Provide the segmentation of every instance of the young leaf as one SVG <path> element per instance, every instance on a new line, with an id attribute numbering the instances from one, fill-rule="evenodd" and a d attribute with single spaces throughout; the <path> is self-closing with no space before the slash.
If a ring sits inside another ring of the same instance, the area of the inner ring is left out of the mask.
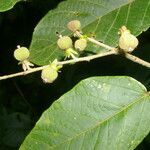
<path id="1" fill-rule="evenodd" d="M 138 82 L 132 78 L 128 77 L 94 77 L 82 81 L 70 91 L 52 104 L 52 105 L 49 109 L 45 111 L 31 132 L 27 137 L 22 145 L 21 144 L 20 150 L 28 150 L 32 149 L 37 150 L 42 149 L 47 150 L 51 149 L 60 150 L 76 150 L 80 149 L 85 150 L 131 150 L 135 148 L 150 131 L 150 110 L 149 112 L 150 104 L 150 96 L 143 85 Z"/>
<path id="2" fill-rule="evenodd" d="M 92 33 L 98 41 L 100 40 L 109 45 L 114 46 L 118 46 L 118 30 L 121 26 L 126 25 L 133 34 L 138 35 L 147 29 L 150 25 L 150 0 L 108 0 L 110 1 L 102 0 L 91 0 L 93 1 L 85 0 L 70 0 L 61 3 L 56 9 L 49 12 L 40 22 L 35 29 L 33 36 L 32 42 L 30 46 L 31 56 L 29 60 L 39 65 L 45 65 L 52 61 L 56 58 L 61 60 L 64 56 L 62 51 L 58 47 L 56 43 L 57 39 L 56 32 L 58 32 L 64 35 L 70 35 L 71 33 L 66 26 L 69 21 L 76 19 L 81 21 L 83 33 L 87 34 Z M 93 44 L 90 44 L 86 51 L 98 52 L 104 50 L 104 49 L 97 46 L 93 46 Z"/>
<path id="3" fill-rule="evenodd" d="M 0 12 L 3 12 L 8 10 L 12 8 L 13 8 L 13 6 L 18 2 L 22 0 L 1 0 L 0 3 Z"/>

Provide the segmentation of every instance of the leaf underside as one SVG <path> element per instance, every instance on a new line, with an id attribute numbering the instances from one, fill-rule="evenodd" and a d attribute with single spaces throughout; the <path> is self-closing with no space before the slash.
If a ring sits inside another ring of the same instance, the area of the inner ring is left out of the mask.
<path id="1" fill-rule="evenodd" d="M 114 46 L 118 46 L 118 29 L 124 25 L 131 30 L 131 32 L 137 36 L 143 31 L 147 30 L 150 25 L 150 0 L 108 0 L 110 1 L 102 0 L 91 0 L 93 1 L 85 0 L 70 0 L 61 3 L 58 7 L 54 10 L 49 11 L 46 16 L 42 19 L 35 29 L 30 47 L 31 54 L 30 61 L 38 65 L 44 65 L 49 64 L 50 60 L 52 62 L 56 58 L 60 60 L 64 58 L 64 52 L 61 51 L 56 44 L 57 39 L 56 32 L 58 32 L 64 35 L 71 35 L 72 33 L 67 29 L 66 24 L 71 20 L 77 19 L 81 21 L 82 25 L 82 30 L 84 34 L 90 34 L 94 35 L 96 39 L 101 41 L 109 45 Z M 92 44 L 88 44 L 86 51 L 91 51 L 95 53 L 105 51 L 104 49 Z"/>
<path id="2" fill-rule="evenodd" d="M 70 91 L 64 95 L 54 102 L 50 108 L 45 111 L 31 132 L 27 137 L 24 142 L 20 148 L 20 150 L 38 150 L 42 149 L 47 150 L 51 149 L 60 150 L 79 150 L 77 149 L 86 150 L 133 150 L 143 139 L 147 135 L 150 130 L 150 120 L 149 115 L 150 101 L 150 97 L 144 86 L 132 78 L 128 77 L 94 77 L 82 81 Z"/>

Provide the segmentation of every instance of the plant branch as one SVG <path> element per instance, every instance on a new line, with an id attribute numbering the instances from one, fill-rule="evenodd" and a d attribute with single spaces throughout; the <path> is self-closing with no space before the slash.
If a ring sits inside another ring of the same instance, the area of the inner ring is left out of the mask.
<path id="1" fill-rule="evenodd" d="M 127 53 L 125 53 L 125 57 L 130 60 L 134 62 L 139 64 L 148 68 L 150 68 L 150 63 L 139 58 L 131 54 Z"/>
<path id="2" fill-rule="evenodd" d="M 39 71 L 45 68 L 47 66 L 41 66 L 43 67 L 32 68 L 29 70 L 16 73 L 8 75 L 0 76 L 0 80 L 2 80 L 15 77 L 19 76 L 23 76 L 31 73 Z"/>
<path id="3" fill-rule="evenodd" d="M 75 63 L 79 62 L 88 61 L 98 58 L 110 55 L 117 55 L 121 54 L 119 53 L 117 48 L 112 47 L 98 41 L 92 38 L 87 37 L 87 39 L 91 42 L 108 50 L 110 50 L 102 53 L 99 53 L 97 54 L 84 57 L 72 59 L 70 60 L 57 62 L 58 65 L 63 65 Z M 0 76 L 0 80 L 2 80 L 15 77 L 20 76 L 22 76 L 32 73 L 43 70 L 45 68 L 49 66 L 47 65 L 44 66 L 35 68 L 33 68 L 29 69 L 29 70 L 13 74 L 8 75 Z M 128 59 L 134 62 L 142 65 L 146 67 L 150 68 L 150 63 L 143 60 L 131 54 L 127 53 L 126 52 L 124 56 Z M 79 32 L 74 33 L 79 37 L 80 37 L 84 36 Z"/>
<path id="4" fill-rule="evenodd" d="M 144 66 L 148 68 L 150 68 L 150 63 L 139 58 L 129 53 L 125 52 L 124 58 L 125 57 L 130 60 L 134 62 Z M 113 50 L 117 51 L 118 50 L 113 47 L 107 45 L 96 40 L 92 38 L 87 37 L 88 40 L 93 43 L 102 47 L 111 51 L 115 51 Z M 83 35 L 78 31 L 75 32 L 75 33 L 78 37 L 82 37 Z M 120 53 L 115 53 L 118 54 Z"/>
<path id="5" fill-rule="evenodd" d="M 91 56 L 89 56 L 78 58 L 72 59 L 70 60 L 57 62 L 58 65 L 62 65 L 74 63 L 86 61 L 89 61 L 97 58 L 106 56 L 114 54 L 116 54 L 116 52 L 114 51 L 106 51 L 108 52 L 96 54 Z M 22 76 L 32 73 L 43 70 L 45 68 L 49 66 L 50 65 L 45 65 L 45 66 L 34 68 L 32 68 L 26 71 L 24 71 L 17 73 L 8 75 L 0 76 L 0 80 L 2 80 L 15 77 L 20 76 Z"/>
<path id="6" fill-rule="evenodd" d="M 87 37 L 88 41 L 89 41 L 97 45 L 109 50 L 114 50 L 115 48 L 107 45 L 94 39 L 94 38 Z M 78 31 L 75 32 L 75 33 L 78 37 L 82 37 L 83 35 Z"/>

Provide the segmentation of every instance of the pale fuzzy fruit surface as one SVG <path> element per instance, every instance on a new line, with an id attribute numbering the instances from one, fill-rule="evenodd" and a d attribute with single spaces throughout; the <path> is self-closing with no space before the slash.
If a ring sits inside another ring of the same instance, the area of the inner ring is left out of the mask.
<path id="1" fill-rule="evenodd" d="M 72 47 L 72 39 L 71 38 L 67 36 L 62 36 L 64 37 L 59 38 L 57 42 L 58 47 L 61 49 L 65 50 Z"/>
<path id="2" fill-rule="evenodd" d="M 137 47 L 139 42 L 138 43 L 138 39 L 133 35 L 128 32 L 124 32 L 124 34 L 123 32 L 119 40 L 119 47 L 127 52 L 131 52 Z"/>
<path id="3" fill-rule="evenodd" d="M 42 70 L 41 77 L 45 83 L 51 83 L 55 81 L 58 76 L 58 73 L 56 69 L 51 66 L 48 67 Z"/>
<path id="4" fill-rule="evenodd" d="M 85 49 L 87 46 L 87 40 L 85 39 L 79 39 L 75 41 L 75 48 L 79 50 L 80 51 L 86 50 Z"/>
<path id="5" fill-rule="evenodd" d="M 29 50 L 25 47 L 21 47 L 19 48 L 14 51 L 14 55 L 15 59 L 19 61 L 23 61 L 27 59 L 28 58 L 30 54 Z"/>
<path id="6" fill-rule="evenodd" d="M 81 24 L 79 20 L 74 20 L 70 21 L 67 25 L 67 28 L 73 32 L 78 31 L 76 30 L 80 30 L 81 26 Z"/>

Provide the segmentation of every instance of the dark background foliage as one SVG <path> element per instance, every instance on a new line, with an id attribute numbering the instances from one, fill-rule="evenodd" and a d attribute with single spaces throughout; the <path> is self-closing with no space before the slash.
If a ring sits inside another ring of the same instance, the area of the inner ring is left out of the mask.
<path id="1" fill-rule="evenodd" d="M 93 76 L 104 76 L 125 75 L 130 76 L 141 82 L 150 90 L 150 70 L 132 62 L 124 58 L 117 56 L 110 56 L 108 57 L 102 58 L 92 61 L 89 63 L 81 63 L 73 65 L 69 65 L 64 67 L 58 79 L 52 84 L 44 84 L 40 78 L 40 73 L 31 74 L 23 77 L 19 77 L 2 81 L 0 81 L 0 150 L 13 150 L 17 149 L 24 139 L 27 134 L 29 133 L 44 110 L 50 106 L 52 102 L 58 98 L 70 89 L 76 84 L 83 79 Z M 62 0 L 46 0 L 42 1 L 40 0 L 27 0 L 29 1 L 21 2 L 17 3 L 13 9 L 0 14 L 0 75 L 8 74 L 17 72 L 21 71 L 21 67 L 17 65 L 17 61 L 13 57 L 13 52 L 17 45 L 29 47 L 31 41 L 34 28 L 42 17 L 50 10 L 55 8 Z M 134 53 L 136 55 L 145 60 L 150 61 L 150 30 L 149 30 L 139 36 L 140 44 L 138 48 Z M 142 150 L 146 150 L 150 144 L 150 138 L 147 136 L 137 149 Z"/>

